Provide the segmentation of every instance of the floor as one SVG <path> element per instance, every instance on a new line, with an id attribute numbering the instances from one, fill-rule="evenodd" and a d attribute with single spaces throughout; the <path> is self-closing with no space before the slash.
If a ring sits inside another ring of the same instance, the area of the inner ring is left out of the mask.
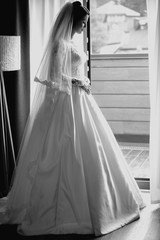
<path id="1" fill-rule="evenodd" d="M 150 174 L 149 157 L 149 146 L 144 144 L 129 144 L 125 143 L 127 144 L 120 144 L 121 149 L 130 168 L 135 178 L 150 178 Z"/>
<path id="2" fill-rule="evenodd" d="M 160 204 L 151 204 L 150 201 L 150 192 L 148 191 L 142 191 L 142 195 L 146 204 L 145 208 L 141 210 L 140 219 L 117 230 L 109 234 L 99 238 L 93 240 L 160 240 Z"/>
<path id="3" fill-rule="evenodd" d="M 12 225 L 12 226 L 8 225 L 0 226 L 0 239 L 13 239 L 20 240 L 27 239 L 32 240 L 30 239 L 39 240 L 51 240 L 49 239 L 56 240 L 160 240 L 160 205 L 158 204 L 151 204 L 150 201 L 150 192 L 148 191 L 142 191 L 142 195 L 146 203 L 146 207 L 145 208 L 141 210 L 140 219 L 125 226 L 109 234 L 99 237 L 96 238 L 92 235 L 63 235 L 33 236 L 27 236 L 29 237 L 19 235 L 16 230 L 17 226 Z"/>
<path id="4" fill-rule="evenodd" d="M 160 240 L 160 226 L 159 228 L 160 220 L 160 205 L 154 205 L 150 203 L 150 191 L 141 191 L 146 203 L 146 207 L 141 211 L 141 215 L 140 219 L 132 223 L 109 234 L 96 238 L 92 235 L 64 235 L 58 236 L 52 235 L 27 237 L 17 234 L 17 225 L 7 226 L 0 226 L 0 239 L 6 239 L 10 237 L 19 240 L 26 239 L 45 240 L 49 239 L 56 240 L 136 240 Z M 146 145 L 140 145 L 120 144 L 123 153 L 130 167 L 134 177 L 141 178 L 149 178 L 149 147 Z"/>

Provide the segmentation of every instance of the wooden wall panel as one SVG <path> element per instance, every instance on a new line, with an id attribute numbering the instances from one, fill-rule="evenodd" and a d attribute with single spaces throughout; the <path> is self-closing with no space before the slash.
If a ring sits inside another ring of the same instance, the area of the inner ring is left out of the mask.
<path id="1" fill-rule="evenodd" d="M 149 135 L 149 122 L 125 122 L 121 121 L 123 122 L 108 121 L 108 123 L 110 126 L 113 132 L 118 135 Z"/>
<path id="2" fill-rule="evenodd" d="M 94 80 L 117 80 L 124 80 L 129 81 L 133 80 L 135 81 L 144 80 L 148 80 L 148 69 L 144 67 L 140 68 L 133 67 L 119 68 L 121 67 L 113 68 L 108 68 L 102 67 L 104 68 L 92 68 L 91 75 L 92 82 Z"/>
<path id="3" fill-rule="evenodd" d="M 139 95 L 147 94 L 148 96 L 149 92 L 149 86 L 148 81 L 111 81 L 101 81 L 97 80 L 92 82 L 92 93 L 95 94 L 132 94 L 141 94 Z"/>
<path id="4" fill-rule="evenodd" d="M 97 103 L 101 109 L 105 117 L 113 131 L 115 135 L 141 135 L 149 136 L 150 112 L 149 80 L 148 65 L 148 56 L 129 58 L 121 58 L 117 57 L 107 58 L 103 56 L 91 56 L 91 73 L 92 93 Z"/>
<path id="5" fill-rule="evenodd" d="M 150 120 L 150 110 L 148 109 L 126 108 L 108 108 L 104 107 L 106 108 L 101 108 L 103 114 L 107 120 L 112 121 L 124 121 L 138 122 L 136 121 L 143 122 L 149 122 Z"/>
<path id="6" fill-rule="evenodd" d="M 103 67 L 107 68 L 110 67 L 114 68 L 114 67 L 118 68 L 117 67 L 135 67 L 148 67 L 148 60 L 147 56 L 142 58 L 138 57 L 139 58 L 132 58 L 134 57 L 127 58 L 127 57 L 122 59 L 117 57 L 116 59 L 112 57 L 111 58 L 97 55 L 98 56 L 92 56 L 91 59 L 91 68 L 96 68 Z"/>
<path id="7" fill-rule="evenodd" d="M 99 95 L 95 94 L 97 95 L 93 95 L 99 106 L 105 108 L 103 107 L 112 108 L 116 107 L 123 108 L 148 108 L 149 106 L 149 99 L 148 95 L 109 95 L 105 94 L 103 95 Z"/>

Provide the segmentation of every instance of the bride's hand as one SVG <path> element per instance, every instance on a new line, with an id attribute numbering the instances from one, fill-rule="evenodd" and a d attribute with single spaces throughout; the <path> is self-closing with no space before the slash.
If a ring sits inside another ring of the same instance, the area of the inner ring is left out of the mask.
<path id="1" fill-rule="evenodd" d="M 90 94 L 91 92 L 91 88 L 90 81 L 87 77 L 83 80 L 74 79 L 73 77 L 72 81 L 72 85 L 73 84 L 78 87 L 82 88 L 87 94 Z"/>
<path id="2" fill-rule="evenodd" d="M 82 89 L 86 91 L 87 94 L 90 94 L 91 92 L 91 87 L 89 78 L 85 77 L 83 84 Z"/>
<path id="3" fill-rule="evenodd" d="M 48 80 L 40 81 L 37 77 L 33 80 L 36 82 L 38 82 L 48 87 L 49 88 L 53 88 L 53 83 L 50 81 L 46 81 Z"/>
<path id="4" fill-rule="evenodd" d="M 76 86 L 80 87 L 84 85 L 84 82 L 80 80 L 76 79 L 73 78 L 72 80 L 72 84 L 74 84 Z"/>
<path id="5" fill-rule="evenodd" d="M 91 88 L 90 84 L 88 85 L 84 85 L 80 87 L 85 91 L 86 91 L 87 94 L 90 94 L 91 92 Z"/>

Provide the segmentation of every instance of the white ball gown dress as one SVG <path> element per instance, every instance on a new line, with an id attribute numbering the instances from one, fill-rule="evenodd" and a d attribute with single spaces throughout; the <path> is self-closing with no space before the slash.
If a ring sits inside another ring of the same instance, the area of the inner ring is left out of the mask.
<path id="1" fill-rule="evenodd" d="M 95 234 L 96 236 L 109 233 L 139 218 L 140 216 L 140 209 L 144 207 L 144 203 L 136 183 L 130 171 L 118 144 L 107 122 L 92 95 L 87 93 L 79 87 L 73 85 L 71 96 L 64 91 L 59 91 L 55 95 L 53 90 L 41 84 L 37 83 L 42 86 L 44 96 L 39 108 L 32 122 L 32 127 L 28 136 L 25 136 L 23 142 L 25 149 L 20 156 L 12 187 L 6 199 L 6 213 L 4 210 L 0 218 L 1 223 L 18 224 L 18 233 L 25 235 L 60 234 L 68 234 L 72 233 L 81 234 Z M 71 43 L 72 52 L 72 77 L 79 79 L 84 78 L 83 72 L 86 57 Z"/>

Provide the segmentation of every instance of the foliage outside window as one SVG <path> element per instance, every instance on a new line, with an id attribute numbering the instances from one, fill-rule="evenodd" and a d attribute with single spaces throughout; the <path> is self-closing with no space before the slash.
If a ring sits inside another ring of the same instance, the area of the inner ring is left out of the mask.
<path id="1" fill-rule="evenodd" d="M 148 53 L 148 44 L 147 37 L 148 33 L 147 14 L 146 0 L 91 0 L 90 3 L 90 9 L 91 13 L 90 16 L 90 22 L 91 50 L 91 54 L 127 54 Z"/>

